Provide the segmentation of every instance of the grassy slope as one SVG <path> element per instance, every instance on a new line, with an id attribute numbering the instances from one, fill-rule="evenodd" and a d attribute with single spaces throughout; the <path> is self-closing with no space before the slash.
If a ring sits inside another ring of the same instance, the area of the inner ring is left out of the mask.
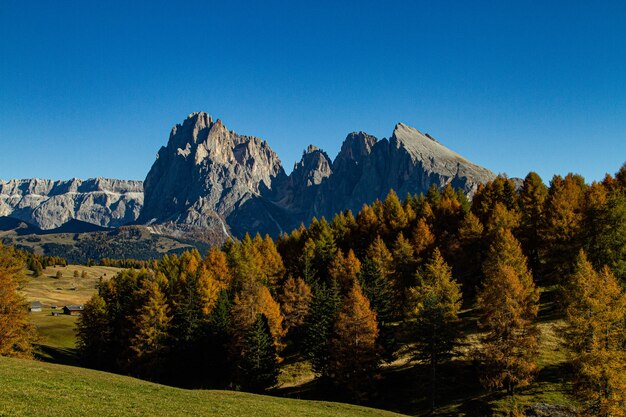
<path id="1" fill-rule="evenodd" d="M 103 415 L 112 416 L 285 416 L 289 415 L 306 416 L 391 416 L 397 414 L 345 404 L 311 401 L 304 401 L 225 391 L 182 390 L 122 376 L 80 368 L 49 364 L 40 362 L 5 358 L 0 358 L 0 416 L 46 415 L 69 416 Z"/>
<path id="2" fill-rule="evenodd" d="M 69 304 L 84 304 L 95 292 L 95 286 L 100 277 L 107 280 L 123 269 L 118 268 L 97 266 L 89 267 L 81 265 L 69 265 L 66 267 L 59 266 L 46 268 L 41 276 L 36 278 L 31 276 L 28 277 L 28 281 L 22 290 L 22 293 L 29 302 L 38 300 L 42 302 L 45 306 L 56 305 L 60 308 Z M 57 272 L 62 272 L 62 277 L 58 279 L 56 277 Z M 80 277 L 74 278 L 74 271 L 78 271 Z M 86 278 L 80 278 L 82 272 L 86 272 Z"/>

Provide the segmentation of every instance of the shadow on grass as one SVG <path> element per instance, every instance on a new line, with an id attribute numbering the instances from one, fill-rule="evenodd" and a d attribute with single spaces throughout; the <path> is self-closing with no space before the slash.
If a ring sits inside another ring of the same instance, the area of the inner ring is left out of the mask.
<path id="1" fill-rule="evenodd" d="M 442 416 L 457 416 L 461 414 L 468 416 L 489 416 L 493 413 L 490 404 L 491 397 L 485 393 L 479 382 L 475 366 L 469 361 L 454 361 L 453 364 L 441 365 L 440 370 L 439 387 L 436 403 L 437 409 L 431 413 L 429 396 L 430 390 L 429 368 L 427 366 L 411 364 L 383 369 L 379 380 L 375 382 L 369 399 L 358 404 L 383 409 L 408 415 L 421 416 L 431 415 Z M 298 386 L 273 390 L 270 394 L 286 397 L 310 400 L 338 401 L 356 404 L 349 398 L 342 395 L 337 388 L 318 380 L 315 380 Z"/>
<path id="2" fill-rule="evenodd" d="M 76 366 L 80 365 L 76 349 L 68 348 L 61 348 L 44 345 L 36 345 L 35 357 L 39 360 L 46 362 L 65 365 L 71 365 Z"/>

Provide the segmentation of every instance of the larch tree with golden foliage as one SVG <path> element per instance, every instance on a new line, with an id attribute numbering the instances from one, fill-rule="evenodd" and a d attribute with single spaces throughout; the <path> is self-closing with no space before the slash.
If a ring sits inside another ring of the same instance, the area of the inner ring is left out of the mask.
<path id="1" fill-rule="evenodd" d="M 431 386 L 430 400 L 432 409 L 434 410 L 437 392 L 438 372 L 439 365 L 450 358 L 457 343 L 460 333 L 458 325 L 458 313 L 461 307 L 462 295 L 460 286 L 452 277 L 452 271 L 441 255 L 440 250 L 436 249 L 425 267 L 425 271 L 421 277 L 421 285 L 412 289 L 412 308 L 411 315 L 416 318 L 415 327 L 415 335 L 417 336 L 416 357 L 427 362 L 430 368 Z"/>
<path id="2" fill-rule="evenodd" d="M 344 302 L 335 324 L 335 333 L 331 343 L 330 361 L 327 370 L 327 376 L 339 387 L 345 390 L 352 398 L 359 399 L 366 397 L 377 368 L 379 349 L 377 345 L 378 329 L 376 314 L 371 310 L 369 301 L 362 293 L 360 285 L 355 281 Z"/>
<path id="3" fill-rule="evenodd" d="M 330 277 L 336 282 L 341 290 L 344 294 L 348 292 L 356 280 L 361 269 L 361 263 L 351 248 L 346 256 L 344 256 L 342 251 L 338 250 L 336 255 L 328 269 Z"/>
<path id="4" fill-rule="evenodd" d="M 520 244 L 508 229 L 500 229 L 497 233 L 494 241 L 490 247 L 484 266 L 485 279 L 478 295 L 477 304 L 481 314 L 478 325 L 485 333 L 482 339 L 482 346 L 478 353 L 483 362 L 482 382 L 488 389 L 505 389 L 508 395 L 513 395 L 515 388 L 528 385 L 533 379 L 537 369 L 536 354 L 538 347 L 538 330 L 535 322 L 539 308 L 539 292 L 535 285 Z"/>
<path id="5" fill-rule="evenodd" d="M 577 397 L 584 405 L 583 414 L 588 416 L 615 417 L 626 416 L 626 296 L 615 276 L 606 267 L 600 272 L 595 271 L 582 250 L 577 259 L 575 270 L 566 287 L 567 298 L 565 339 L 575 371 L 574 389 Z"/>
<path id="6" fill-rule="evenodd" d="M 251 283 L 235 296 L 231 310 L 232 336 L 231 353 L 236 356 L 241 354 L 246 333 L 250 327 L 255 323 L 259 314 L 263 315 L 267 320 L 271 335 L 278 352 L 282 347 L 282 339 L 285 334 L 283 326 L 283 317 L 281 313 L 279 304 L 274 300 L 268 288 L 258 282 L 256 283 Z"/>
<path id="7" fill-rule="evenodd" d="M 299 327 L 304 323 L 309 311 L 313 295 L 310 286 L 301 278 L 294 279 L 293 277 L 289 277 L 284 284 L 279 298 L 281 311 L 284 317 L 284 326 L 286 333 Z"/>
<path id="8" fill-rule="evenodd" d="M 35 339 L 35 331 L 28 319 L 25 301 L 17 291 L 19 277 L 25 266 L 13 248 L 4 247 L 0 243 L 0 356 L 7 356 L 25 358 L 32 358 L 33 348 L 32 344 Z"/>
<path id="9" fill-rule="evenodd" d="M 132 367 L 137 374 L 143 377 L 152 378 L 157 377 L 165 362 L 168 349 L 168 332 L 171 319 L 169 311 L 169 307 L 156 279 L 147 278 L 142 281 L 137 297 L 143 302 L 134 321 L 135 333 L 130 342 L 130 350 L 132 354 Z"/>

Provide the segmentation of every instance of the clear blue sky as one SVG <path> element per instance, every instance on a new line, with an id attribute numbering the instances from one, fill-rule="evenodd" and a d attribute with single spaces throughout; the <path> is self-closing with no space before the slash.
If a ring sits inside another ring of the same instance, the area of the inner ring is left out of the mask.
<path id="1" fill-rule="evenodd" d="M 325 149 L 333 159 L 348 132 L 362 130 L 380 137 L 388 137 L 399 120 L 435 137 L 443 144 L 491 170 L 519 177 L 534 169 L 547 181 L 555 173 L 579 172 L 589 180 L 601 179 L 606 172 L 614 173 L 626 159 L 626 7 L 623 1 L 409 1 L 221 2 L 199 1 L 25 1 L 0 0 L 0 179 L 35 177 L 61 179 L 99 176 L 143 180 L 172 126 L 194 111 L 206 111 L 237 132 L 266 138 L 281 158 L 288 173 L 309 142 Z"/>

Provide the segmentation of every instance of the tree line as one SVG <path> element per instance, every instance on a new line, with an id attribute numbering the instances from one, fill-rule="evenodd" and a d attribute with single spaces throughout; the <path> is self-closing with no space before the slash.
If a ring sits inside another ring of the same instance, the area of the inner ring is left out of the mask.
<path id="1" fill-rule="evenodd" d="M 400 348 L 411 349 L 415 358 L 428 366 L 431 407 L 436 407 L 442 366 L 454 357 L 463 334 L 462 307 L 476 311 L 481 336 L 474 353 L 484 387 L 511 395 L 534 380 L 537 371 L 539 287 L 559 287 L 561 313 L 566 322 L 565 339 L 575 373 L 574 390 L 589 415 L 624 416 L 626 389 L 626 300 L 623 289 L 626 276 L 626 165 L 616 174 L 588 185 L 580 175 L 555 176 L 547 187 L 536 173 L 530 173 L 521 184 L 502 176 L 478 188 L 471 201 L 448 184 L 442 191 L 432 186 L 425 195 L 407 196 L 402 202 L 392 190 L 385 200 L 365 205 L 356 216 L 349 211 L 335 215 L 331 221 L 321 218 L 276 239 L 248 236 L 211 249 L 203 258 L 197 250 L 163 258 L 145 268 L 125 270 L 99 286 L 97 294 L 87 303 L 78 326 L 80 352 L 89 366 L 185 386 L 228 388 L 262 391 L 276 383 L 282 358 L 295 357 L 309 360 L 318 379 L 357 401 L 368 399 L 380 377 L 379 365 L 396 357 Z"/>

